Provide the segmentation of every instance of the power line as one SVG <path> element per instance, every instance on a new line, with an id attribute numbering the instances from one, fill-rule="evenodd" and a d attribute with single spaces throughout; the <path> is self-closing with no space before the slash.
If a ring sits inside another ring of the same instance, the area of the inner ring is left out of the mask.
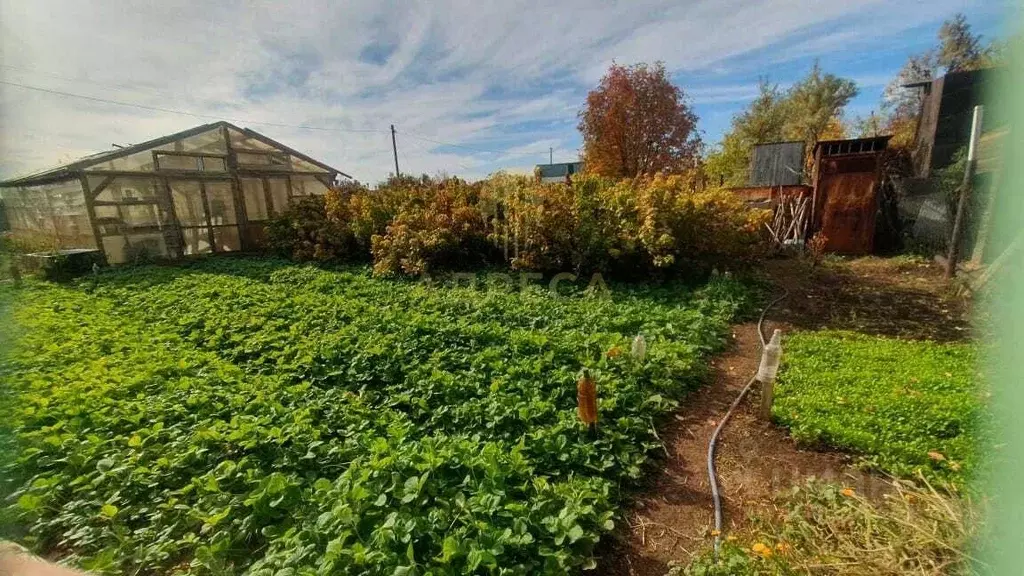
<path id="1" fill-rule="evenodd" d="M 0 84 L 8 85 L 51 94 L 103 103 L 136 108 L 153 111 L 176 114 L 206 119 L 223 120 L 238 124 L 251 124 L 287 128 L 312 130 L 332 132 L 380 133 L 384 131 L 376 129 L 356 129 L 334 128 L 276 123 L 239 119 L 233 119 L 154 106 L 124 102 L 89 96 L 1 80 Z"/>
<path id="2" fill-rule="evenodd" d="M 0 63 L 0 67 L 19 71 L 24 73 L 44 76 L 78 84 L 89 84 L 100 87 L 117 90 L 125 90 L 138 92 L 142 92 L 166 98 L 181 98 L 185 96 L 184 94 L 173 94 L 154 89 L 150 87 L 140 86 L 132 86 L 124 84 L 97 82 L 87 78 L 66 76 L 29 68 Z"/>

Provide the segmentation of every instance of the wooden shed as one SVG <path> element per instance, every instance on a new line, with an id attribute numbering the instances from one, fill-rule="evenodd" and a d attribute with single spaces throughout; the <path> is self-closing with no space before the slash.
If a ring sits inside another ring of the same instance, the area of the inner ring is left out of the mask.
<path id="1" fill-rule="evenodd" d="M 882 155 L 891 136 L 817 142 L 814 149 L 812 216 L 809 235 L 821 232 L 827 239 L 825 249 L 829 252 L 852 255 L 870 254 L 874 247 L 875 226 L 881 177 Z"/>
<path id="2" fill-rule="evenodd" d="M 25 242 L 56 249 L 99 249 L 108 263 L 116 264 L 144 257 L 173 259 L 196 254 L 256 249 L 261 245 L 267 218 L 284 212 L 295 198 L 324 194 L 342 172 L 256 132 L 219 121 L 117 150 L 102 152 L 56 168 L 0 183 L 0 190 L 11 234 Z"/>
<path id="3" fill-rule="evenodd" d="M 996 89 L 1006 72 L 1001 67 L 949 73 L 937 79 L 908 84 L 903 87 L 922 90 L 920 114 L 916 130 L 912 156 L 916 177 L 925 178 L 954 162 L 955 153 L 969 143 L 974 106 L 982 104 L 992 104 L 992 98 L 999 93 Z M 998 107 L 989 105 L 985 118 L 985 131 L 990 131 L 1006 125 L 997 113 Z"/>

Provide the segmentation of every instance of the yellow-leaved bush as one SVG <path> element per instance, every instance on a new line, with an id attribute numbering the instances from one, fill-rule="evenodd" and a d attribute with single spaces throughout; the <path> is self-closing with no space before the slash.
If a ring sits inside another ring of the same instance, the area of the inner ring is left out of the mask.
<path id="1" fill-rule="evenodd" d="M 611 271 L 622 277 L 639 277 L 653 272 L 703 268 L 722 263 L 740 264 L 761 255 L 764 245 L 761 230 L 769 212 L 750 208 L 725 188 L 701 189 L 694 174 L 655 176 L 618 180 L 576 175 L 570 185 L 541 183 L 530 177 L 500 173 L 471 184 L 457 178 L 394 178 L 373 190 L 355 185 L 326 194 L 324 223 L 332 228 L 330 234 L 310 234 L 306 227 L 292 225 L 290 229 L 305 230 L 305 238 L 343 239 L 350 244 L 343 250 L 307 246 L 297 258 L 310 253 L 343 255 L 345 260 L 372 257 L 375 275 L 419 275 L 438 268 L 467 269 L 482 265 L 505 264 L 513 269 L 552 272 Z M 348 232 L 339 236 L 338 227 Z"/>

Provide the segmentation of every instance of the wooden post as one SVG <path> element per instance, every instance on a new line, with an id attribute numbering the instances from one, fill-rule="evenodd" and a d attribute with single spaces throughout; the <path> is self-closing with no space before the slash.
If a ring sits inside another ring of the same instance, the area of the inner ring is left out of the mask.
<path id="1" fill-rule="evenodd" d="M 773 402 L 774 392 L 774 380 L 762 383 L 761 396 L 761 402 L 759 412 L 759 417 L 764 420 L 770 421 L 771 417 L 771 410 Z"/>
<path id="2" fill-rule="evenodd" d="M 960 253 L 960 245 L 963 233 L 963 220 L 968 200 L 970 196 L 973 178 L 976 166 L 976 157 L 978 141 L 981 133 L 984 106 L 979 105 L 974 108 L 967 162 L 963 181 L 960 190 L 948 252 L 945 269 L 945 277 L 948 279 L 954 277 Z"/>
<path id="3" fill-rule="evenodd" d="M 96 194 L 91 190 L 87 176 L 84 171 L 79 171 L 79 177 L 83 192 L 86 211 L 90 222 L 96 247 L 100 252 L 105 263 L 109 263 L 97 220 L 94 204 Z M 112 181 L 112 178 L 107 178 L 104 182 L 108 180 Z"/>
<path id="4" fill-rule="evenodd" d="M 395 164 L 395 174 L 396 178 L 400 178 L 400 173 L 397 153 L 396 136 L 395 126 L 391 123 L 390 127 L 392 140 L 394 160 Z"/>
<path id="5" fill-rule="evenodd" d="M 994 214 L 996 194 L 998 193 L 1001 183 L 1002 169 L 1000 168 L 993 173 L 988 189 L 988 193 L 976 236 L 971 262 L 976 266 L 982 265 L 984 261 L 984 255 L 986 247 L 991 231 Z"/>

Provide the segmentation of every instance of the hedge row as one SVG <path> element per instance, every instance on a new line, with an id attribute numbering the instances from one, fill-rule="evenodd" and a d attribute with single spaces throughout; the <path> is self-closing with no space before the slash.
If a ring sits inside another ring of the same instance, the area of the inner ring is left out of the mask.
<path id="1" fill-rule="evenodd" d="M 442 268 L 468 268 L 483 265 L 504 265 L 513 269 L 547 272 L 613 271 L 633 276 L 751 260 L 759 255 L 763 245 L 760 233 L 768 213 L 750 208 L 724 189 L 696 190 L 692 179 L 685 175 L 658 176 L 616 181 L 583 175 L 570 183 L 545 184 L 528 177 L 501 173 L 471 184 L 457 178 L 394 178 L 373 190 L 355 185 L 333 189 L 323 197 L 306 199 L 269 224 L 270 247 L 299 261 L 372 261 L 376 275 L 418 275 Z"/>

